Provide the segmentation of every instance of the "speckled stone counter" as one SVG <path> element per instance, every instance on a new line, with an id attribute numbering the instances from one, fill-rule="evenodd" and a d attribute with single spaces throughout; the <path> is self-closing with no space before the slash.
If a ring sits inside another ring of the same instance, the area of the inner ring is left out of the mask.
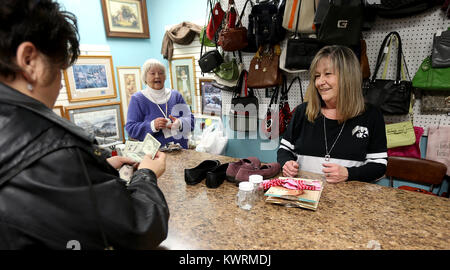
<path id="1" fill-rule="evenodd" d="M 234 201 L 238 188 L 233 184 L 226 181 L 217 189 L 206 188 L 205 181 L 193 186 L 186 185 L 184 179 L 184 168 L 193 168 L 205 159 L 218 159 L 223 163 L 236 161 L 239 159 L 196 152 L 192 150 L 183 150 L 175 153 L 168 153 L 166 173 L 157 181 L 165 196 L 170 209 L 169 236 L 159 247 L 170 249 L 223 249 L 227 250 L 250 249 L 370 249 L 378 248 L 385 249 L 450 249 L 450 201 L 446 198 L 438 197 L 371 184 L 353 181 L 336 184 L 327 184 L 323 190 L 318 209 L 314 211 L 298 208 L 289 208 L 260 201 L 249 211 L 240 209 Z"/>

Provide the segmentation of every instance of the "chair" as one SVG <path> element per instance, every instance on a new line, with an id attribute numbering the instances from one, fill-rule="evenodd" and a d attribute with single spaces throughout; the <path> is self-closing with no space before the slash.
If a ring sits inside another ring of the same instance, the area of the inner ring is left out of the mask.
<path id="1" fill-rule="evenodd" d="M 386 175 L 390 180 L 390 186 L 393 187 L 393 178 L 400 179 L 416 183 L 430 185 L 430 190 L 429 192 L 419 188 L 412 188 L 408 186 L 400 186 L 399 189 L 409 190 L 437 195 L 432 192 L 434 185 L 441 185 L 447 170 L 447 166 L 443 163 L 431 160 L 408 157 L 394 157 L 388 157 L 388 161 Z"/>

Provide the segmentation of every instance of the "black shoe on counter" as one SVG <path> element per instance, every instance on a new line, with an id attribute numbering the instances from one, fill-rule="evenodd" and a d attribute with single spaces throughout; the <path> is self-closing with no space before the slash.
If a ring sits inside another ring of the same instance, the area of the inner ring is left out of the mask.
<path id="1" fill-rule="evenodd" d="M 224 181 L 226 177 L 226 172 L 229 163 L 224 163 L 226 164 L 222 164 L 213 170 L 208 172 L 207 171 L 206 180 L 206 186 L 209 188 L 216 188 L 220 186 Z"/>
<path id="2" fill-rule="evenodd" d="M 205 160 L 202 162 L 197 166 L 193 168 L 189 169 L 185 169 L 184 172 L 185 182 L 189 185 L 193 185 L 197 184 L 203 180 L 206 176 L 207 172 L 213 170 L 219 166 L 220 165 L 220 161 L 216 160 Z"/>

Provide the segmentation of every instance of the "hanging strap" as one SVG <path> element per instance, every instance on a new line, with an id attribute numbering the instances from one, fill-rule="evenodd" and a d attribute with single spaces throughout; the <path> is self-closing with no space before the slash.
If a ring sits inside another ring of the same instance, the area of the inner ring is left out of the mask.
<path id="1" fill-rule="evenodd" d="M 295 76 L 297 77 L 294 77 L 289 85 L 286 90 L 285 95 L 285 99 L 288 100 L 288 93 L 290 90 L 292 86 L 295 81 L 298 81 L 299 87 L 300 88 L 301 100 L 302 104 L 304 101 L 302 90 L 302 85 L 301 80 L 299 76 Z"/>
<path id="2" fill-rule="evenodd" d="M 239 15 L 238 23 L 237 21 L 236 25 L 242 25 L 242 18 L 245 13 L 246 8 L 248 3 L 250 2 L 251 7 L 252 9 L 254 5 L 253 4 L 251 0 L 247 0 L 244 5 L 243 9 L 242 9 L 240 17 Z"/>
<path id="3" fill-rule="evenodd" d="M 391 44 L 392 38 L 394 35 L 398 40 L 397 62 L 396 65 L 396 75 L 395 79 L 396 83 L 400 83 L 401 75 L 400 77 L 402 62 L 402 45 L 400 35 L 396 31 L 389 33 L 384 39 L 380 48 L 374 73 L 372 76 L 371 82 L 374 82 L 378 73 L 380 66 L 384 59 L 385 61 L 385 57 L 389 52 L 390 51 L 389 46 Z M 387 57 L 386 61 L 388 62 L 389 60 Z M 389 40 L 389 45 L 388 43 Z"/>

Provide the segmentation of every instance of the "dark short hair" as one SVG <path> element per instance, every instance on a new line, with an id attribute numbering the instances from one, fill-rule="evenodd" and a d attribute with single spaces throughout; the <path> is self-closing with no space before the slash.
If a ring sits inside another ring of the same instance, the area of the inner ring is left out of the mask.
<path id="1" fill-rule="evenodd" d="M 74 63 L 80 54 L 79 47 L 79 37 L 78 33 L 77 20 L 74 14 L 60 9 L 60 5 L 52 0 L 2 0 L 0 6 L 0 74 L 6 77 L 13 76 L 21 69 L 14 63 L 13 59 L 16 55 L 17 49 L 22 42 L 29 41 L 54 64 L 59 64 L 64 68 L 68 67 Z"/>

